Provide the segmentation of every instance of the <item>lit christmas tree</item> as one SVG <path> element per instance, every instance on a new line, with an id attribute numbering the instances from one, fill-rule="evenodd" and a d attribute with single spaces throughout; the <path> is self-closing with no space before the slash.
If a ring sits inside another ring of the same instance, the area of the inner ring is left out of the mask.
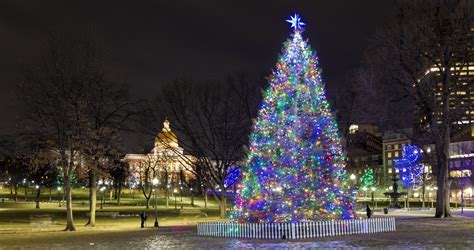
<path id="1" fill-rule="evenodd" d="M 367 169 L 361 177 L 360 180 L 360 185 L 361 187 L 366 189 L 365 191 L 370 188 L 373 187 L 374 187 L 375 183 L 374 174 L 373 175 L 373 170 L 369 168 L 370 169 Z"/>
<path id="2" fill-rule="evenodd" d="M 422 152 L 421 149 L 416 146 L 412 145 L 408 145 L 403 147 L 402 152 L 402 157 L 398 159 L 393 160 L 394 164 L 394 168 L 399 171 L 400 179 L 403 185 L 407 188 L 416 188 L 423 184 L 424 166 L 421 162 L 421 156 Z"/>
<path id="3" fill-rule="evenodd" d="M 356 215 L 353 209 L 354 195 L 351 189 L 344 169 L 345 163 L 337 125 L 326 97 L 317 55 L 303 38 L 302 33 L 304 24 L 296 13 L 289 21 L 294 32 L 284 45 L 282 54 L 276 65 L 276 69 L 270 77 L 269 86 L 264 92 L 263 100 L 250 139 L 249 151 L 242 170 L 242 181 L 239 185 L 232 218 L 238 221 L 261 222 L 295 222 L 304 220 L 331 219 L 351 219 Z"/>

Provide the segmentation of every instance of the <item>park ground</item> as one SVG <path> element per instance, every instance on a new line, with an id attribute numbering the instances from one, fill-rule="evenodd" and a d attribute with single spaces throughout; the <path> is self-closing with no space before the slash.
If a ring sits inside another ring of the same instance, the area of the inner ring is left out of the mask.
<path id="1" fill-rule="evenodd" d="M 195 198 L 195 207 L 191 206 L 189 197 L 177 198 L 175 210 L 173 198 L 167 208 L 163 196 L 158 199 L 159 228 L 153 228 L 154 216 L 153 208 L 146 210 L 143 205 L 145 201 L 137 197 L 132 198 L 130 193 L 124 196 L 123 205 L 119 207 L 111 201 L 106 202 L 103 209 L 98 209 L 97 225 L 93 227 L 86 227 L 88 207 L 86 203 L 87 191 L 77 191 L 74 205 L 76 232 L 62 232 L 65 225 L 64 206 L 59 207 L 57 200 L 49 202 L 48 197 L 42 197 L 46 200 L 41 203 L 41 209 L 34 209 L 34 202 L 20 202 L 21 196 L 18 203 L 8 200 L 0 203 L 0 249 L 25 248 L 108 248 L 179 248 L 183 249 L 196 248 L 282 248 L 297 247 L 308 248 L 321 247 L 325 248 L 342 247 L 387 248 L 404 248 L 408 247 L 425 248 L 471 248 L 474 244 L 474 209 L 465 209 L 463 214 L 459 209 L 453 211 L 454 217 L 445 219 L 433 219 L 434 209 L 390 210 L 388 215 L 384 215 L 381 209 L 376 209 L 375 216 L 396 216 L 397 231 L 367 235 L 351 235 L 304 240 L 268 241 L 244 239 L 231 239 L 200 237 L 196 236 L 196 222 L 219 220 L 217 205 L 210 199 L 205 210 L 203 198 Z M 140 228 L 140 219 L 136 216 L 145 210 L 149 216 L 146 228 Z M 5 197 L 5 193 L 0 193 L 0 198 Z"/>

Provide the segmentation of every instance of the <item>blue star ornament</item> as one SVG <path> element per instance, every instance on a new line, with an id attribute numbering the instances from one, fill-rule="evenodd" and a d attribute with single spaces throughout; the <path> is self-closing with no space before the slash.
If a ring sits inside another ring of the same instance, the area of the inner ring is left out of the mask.
<path id="1" fill-rule="evenodd" d="M 291 28 L 296 31 L 297 30 L 301 30 L 303 26 L 307 25 L 304 23 L 299 15 L 295 13 L 293 16 L 290 16 L 290 19 L 286 20 L 286 22 L 291 23 Z"/>

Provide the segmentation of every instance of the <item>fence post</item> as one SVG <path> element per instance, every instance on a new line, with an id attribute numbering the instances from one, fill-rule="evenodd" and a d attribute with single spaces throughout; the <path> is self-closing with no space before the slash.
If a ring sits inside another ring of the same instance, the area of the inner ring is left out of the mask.
<path id="1" fill-rule="evenodd" d="M 373 223 L 374 223 L 373 228 L 374 226 L 374 233 L 378 232 L 378 227 L 379 229 L 378 222 L 378 218 L 372 218 L 375 219 Z"/>
<path id="2" fill-rule="evenodd" d="M 328 221 L 323 221 L 323 227 L 324 235 L 323 235 L 324 237 L 329 236 L 329 232 Z"/>
<path id="3" fill-rule="evenodd" d="M 279 222 L 278 222 L 276 223 L 275 224 L 275 229 L 276 227 L 275 233 L 276 231 L 276 237 L 277 239 L 281 239 L 282 238 L 281 233 L 281 226 Z"/>
<path id="4" fill-rule="evenodd" d="M 329 236 L 328 223 L 328 221 L 323 221 L 322 225 L 324 233 L 323 237 L 324 235 L 324 237 Z"/>
<path id="5" fill-rule="evenodd" d="M 354 220 L 349 220 L 349 234 L 354 234 L 354 227 L 353 229 L 354 222 L 353 224 Z"/>
<path id="6" fill-rule="evenodd" d="M 383 218 L 377 218 L 378 220 L 378 232 L 383 232 Z"/>
<path id="7" fill-rule="evenodd" d="M 346 225 L 344 220 L 340 220 L 339 223 L 340 230 L 339 228 L 340 235 L 345 235 L 346 233 L 346 228 L 345 224 Z"/>
<path id="8" fill-rule="evenodd" d="M 333 220 L 330 221 L 331 226 L 330 230 L 331 228 L 331 236 L 335 236 L 335 221 Z"/>

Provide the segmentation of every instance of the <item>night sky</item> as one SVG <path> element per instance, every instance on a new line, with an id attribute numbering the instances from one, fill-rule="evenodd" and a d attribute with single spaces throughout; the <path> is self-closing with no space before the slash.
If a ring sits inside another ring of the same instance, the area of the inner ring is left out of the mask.
<path id="1" fill-rule="evenodd" d="M 107 73 L 118 81 L 126 82 L 133 86 L 133 94 L 148 99 L 164 84 L 178 77 L 191 77 L 198 80 L 223 79 L 230 74 L 243 72 L 254 76 L 269 75 L 274 66 L 283 43 L 291 31 L 285 20 L 291 14 L 298 12 L 307 24 L 304 35 L 308 38 L 312 47 L 319 53 L 323 74 L 330 96 L 334 89 L 344 89 L 340 82 L 350 70 L 358 66 L 364 49 L 368 46 L 370 36 L 382 26 L 393 7 L 393 1 L 368 0 L 362 1 L 335 0 L 329 1 L 222 1 L 98 1 L 80 0 L 74 1 L 0 0 L 0 134 L 14 132 L 16 111 L 14 88 L 18 81 L 21 65 L 31 63 L 38 59 L 44 41 L 49 32 L 64 34 L 96 34 L 105 48 L 105 62 Z"/>

